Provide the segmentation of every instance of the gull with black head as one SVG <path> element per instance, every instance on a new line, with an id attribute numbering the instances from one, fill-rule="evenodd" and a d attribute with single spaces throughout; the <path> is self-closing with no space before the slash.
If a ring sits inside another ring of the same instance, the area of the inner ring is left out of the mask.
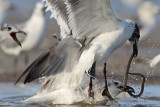
<path id="1" fill-rule="evenodd" d="M 135 57 L 138 52 L 137 43 L 140 36 L 139 33 L 139 29 L 136 23 L 130 20 L 121 20 L 117 19 L 113 12 L 110 4 L 110 0 L 43 0 L 49 8 L 46 10 L 51 10 L 52 16 L 56 19 L 61 31 L 60 40 L 57 44 L 49 49 L 41 55 L 25 70 L 16 83 L 27 73 L 24 83 L 28 83 L 38 78 L 42 78 L 43 82 L 43 86 L 41 94 L 52 91 L 57 94 L 64 91 L 61 90 L 70 88 L 76 91 L 80 91 L 86 84 L 85 72 L 90 73 L 88 72 L 93 72 L 97 61 L 102 61 L 105 63 L 104 65 L 105 87 L 102 93 L 103 96 L 107 96 L 111 101 L 114 101 L 108 90 L 106 74 L 106 64 L 108 59 L 112 52 L 116 50 L 117 48 L 121 46 L 128 40 L 134 45 Z M 89 95 L 93 92 L 92 87 L 89 87 Z M 135 91 L 131 87 L 127 87 L 131 89 L 126 89 L 126 91 Z M 57 102 L 51 101 L 55 104 Z M 93 95 L 89 97 L 94 97 Z"/>

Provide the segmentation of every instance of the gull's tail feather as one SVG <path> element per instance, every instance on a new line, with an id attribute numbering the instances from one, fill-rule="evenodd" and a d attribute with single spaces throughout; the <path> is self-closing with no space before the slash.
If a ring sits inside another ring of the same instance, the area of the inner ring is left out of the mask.
<path id="1" fill-rule="evenodd" d="M 16 82 L 15 85 L 26 73 L 27 75 L 25 79 L 24 83 L 28 83 L 38 78 L 45 77 L 46 77 L 57 74 L 65 70 L 67 72 L 71 72 L 73 68 L 73 66 L 78 62 L 81 52 L 80 53 L 81 46 L 79 42 L 78 44 L 78 41 L 70 37 L 71 38 L 67 38 L 62 41 L 60 41 L 57 45 L 52 47 L 45 52 L 36 59 L 22 74 Z"/>
<path id="2" fill-rule="evenodd" d="M 44 2 L 46 7 L 47 7 L 46 11 L 51 11 L 51 16 L 50 18 L 54 17 L 55 18 L 57 22 L 60 27 L 60 31 L 61 35 L 60 38 L 63 39 L 69 36 L 70 36 L 71 32 L 71 31 L 68 25 L 68 16 L 66 8 L 65 0 L 42 0 L 43 4 Z"/>

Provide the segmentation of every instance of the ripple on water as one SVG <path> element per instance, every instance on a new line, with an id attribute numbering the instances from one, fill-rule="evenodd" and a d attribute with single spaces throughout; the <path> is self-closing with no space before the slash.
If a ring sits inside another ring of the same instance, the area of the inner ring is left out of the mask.
<path id="1" fill-rule="evenodd" d="M 42 106 L 48 106 L 46 105 L 29 104 L 25 104 L 21 102 L 21 101 L 30 97 L 36 94 L 36 90 L 41 86 L 37 84 L 32 84 L 28 86 L 27 86 L 20 84 L 19 84 L 15 87 L 13 83 L 0 83 L 0 106 L 20 106 L 18 105 L 25 106 L 37 107 Z M 134 98 L 128 97 L 130 98 L 121 99 L 117 100 L 119 104 L 119 106 L 137 106 L 135 107 L 144 106 L 160 106 L 160 85 L 153 85 L 155 86 L 150 85 L 146 85 L 145 88 L 144 93 L 141 98 L 136 99 Z M 97 105 L 91 105 L 80 103 L 79 103 L 75 105 L 69 105 L 72 107 L 77 106 L 81 107 L 82 106 L 99 106 L 101 107 L 105 105 L 95 104 Z M 63 107 L 62 104 L 61 106 Z"/>

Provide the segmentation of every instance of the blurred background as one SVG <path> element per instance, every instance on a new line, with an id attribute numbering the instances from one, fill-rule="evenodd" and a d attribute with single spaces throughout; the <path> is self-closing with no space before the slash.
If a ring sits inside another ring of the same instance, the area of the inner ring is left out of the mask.
<path id="1" fill-rule="evenodd" d="M 158 84 L 160 77 L 160 63 L 151 68 L 150 60 L 152 60 L 156 55 L 160 54 L 160 40 L 159 36 L 160 32 L 160 0 L 111 0 L 111 5 L 114 12 L 116 16 L 120 19 L 131 19 L 135 21 L 140 26 L 141 30 L 141 34 L 142 38 L 139 42 L 139 53 L 138 57 L 132 63 L 131 72 L 139 72 L 143 74 L 147 77 L 147 84 Z M 48 13 L 43 14 L 45 18 L 45 23 L 42 34 L 43 38 L 39 44 L 32 49 L 27 50 L 19 53 L 15 55 L 10 54 L 6 54 L 1 48 L 0 53 L 0 82 L 13 82 L 17 80 L 17 79 L 26 68 L 32 62 L 43 52 L 53 45 L 58 41 L 54 37 L 53 39 L 53 34 L 57 34 L 59 37 L 59 27 L 54 19 L 50 19 L 51 12 L 46 12 Z M 0 22 L 3 17 L 3 22 L 19 25 L 23 27 L 26 26 L 33 31 L 39 30 L 40 25 L 39 23 L 32 25 L 27 24 L 31 18 L 34 13 L 35 8 L 36 10 L 36 3 L 41 0 L 0 0 L 0 9 L 6 14 L 0 15 Z M 122 80 L 126 69 L 127 63 L 132 51 L 132 46 L 128 43 L 127 43 L 114 52 L 109 59 L 107 66 L 108 73 L 109 77 L 117 79 Z M 97 76 L 100 77 L 102 76 L 103 67 L 103 63 L 99 62 L 97 68 Z M 35 34 L 34 34 L 29 38 L 34 39 Z M 35 19 L 39 20 L 39 16 Z M 25 37 L 24 40 L 22 38 L 22 42 L 25 41 Z M 18 26 L 20 30 L 22 28 Z M 23 49 L 23 43 L 22 46 Z M 37 20 L 32 20 L 35 21 Z"/>

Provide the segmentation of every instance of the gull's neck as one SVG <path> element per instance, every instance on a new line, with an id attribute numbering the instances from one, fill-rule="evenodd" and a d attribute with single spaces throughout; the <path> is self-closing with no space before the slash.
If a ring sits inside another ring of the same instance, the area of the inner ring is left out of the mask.
<path id="1" fill-rule="evenodd" d="M 0 29 L 0 42 L 6 41 L 5 40 L 10 38 L 9 35 L 7 35 L 4 31 L 3 33 Z"/>

